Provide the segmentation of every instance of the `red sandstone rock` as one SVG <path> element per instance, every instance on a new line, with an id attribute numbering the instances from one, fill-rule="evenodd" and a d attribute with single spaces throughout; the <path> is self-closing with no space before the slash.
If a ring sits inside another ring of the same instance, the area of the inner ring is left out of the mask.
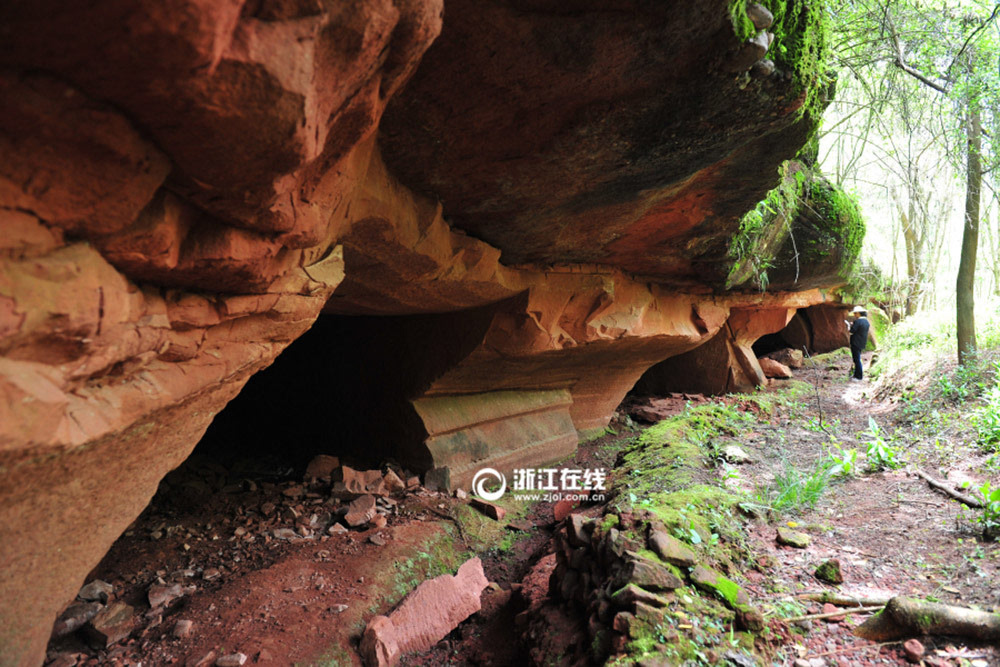
<path id="1" fill-rule="evenodd" d="M 780 363 L 792 369 L 802 368 L 804 361 L 803 351 L 789 348 L 785 348 L 764 355 L 763 358 L 771 359 Z"/>
<path id="2" fill-rule="evenodd" d="M 345 465 L 333 471 L 333 481 L 343 483 L 347 491 L 357 494 L 361 494 L 365 493 L 367 482 L 364 471 L 358 471 Z"/>
<path id="3" fill-rule="evenodd" d="M 388 616 L 376 616 L 368 623 L 361 640 L 360 652 L 366 665 L 384 667 L 395 665 L 403 654 L 428 649 L 449 633 L 462 621 L 480 609 L 480 596 L 488 584 L 479 559 L 473 558 L 462 565 L 455 575 L 443 575 L 422 583 Z"/>
<path id="4" fill-rule="evenodd" d="M 760 366 L 765 376 L 769 378 L 781 378 L 785 379 L 793 377 L 793 373 L 789 367 L 772 359 L 766 357 L 759 359 Z"/>
<path id="5" fill-rule="evenodd" d="M 348 511 L 345 516 L 345 520 L 350 527 L 358 527 L 366 524 L 374 518 L 376 514 L 375 496 L 365 495 L 356 499 L 350 503 Z"/>
<path id="6" fill-rule="evenodd" d="M 39 663 L 55 616 L 112 542 L 146 505 L 164 474 L 185 460 L 215 415 L 320 314 L 432 315 L 392 342 L 414 381 L 392 406 L 420 423 L 406 447 L 414 462 L 450 470 L 452 487 L 468 483 L 478 467 L 540 466 L 573 452 L 579 434 L 603 430 L 616 406 L 649 366 L 713 340 L 726 359 L 705 365 L 733 388 L 754 384 L 756 369 L 745 348 L 783 312 L 823 301 L 820 292 L 712 295 L 693 282 L 670 284 L 676 277 L 717 279 L 738 217 L 769 188 L 774 165 L 795 153 L 809 129 L 796 122 L 798 100 L 776 102 L 791 83 L 775 81 L 765 96 L 714 73 L 715 55 L 737 45 L 726 12 L 700 9 L 694 14 L 655 7 L 628 14 L 522 11 L 457 2 L 422 74 L 378 130 L 383 111 L 414 71 L 443 26 L 440 0 L 323 5 L 313 12 L 300 3 L 245 3 L 216 0 L 144 0 L 100 5 L 39 0 L 0 7 L 4 36 L 0 83 L 0 407 L 0 623 L 11 639 L 0 643 L 0 663 Z M 681 102 L 700 133 L 699 108 L 720 124 L 737 115 L 737 129 L 680 158 L 663 137 L 619 136 L 626 129 L 660 125 Z M 564 67 L 565 45 L 525 44 L 522 34 L 558 34 L 569 21 L 589 54 L 576 70 Z M 740 314 L 768 326 L 740 328 Z M 512 265 L 524 258 L 545 260 L 544 266 Z M 647 150 L 649 160 L 616 153 Z M 564 142 L 564 136 L 592 136 L 592 141 Z M 518 118 L 515 131 L 495 118 Z M 662 67 L 664 53 L 683 68 Z M 593 118 L 584 108 L 614 110 Z M 642 270 L 641 282 L 622 269 Z"/>
<path id="7" fill-rule="evenodd" d="M 340 466 L 339 457 L 320 454 L 313 458 L 307 466 L 304 477 L 306 479 L 327 477 L 331 476 L 334 470 Z"/>
<path id="8" fill-rule="evenodd" d="M 469 498 L 469 504 L 490 518 L 498 521 L 502 521 L 506 514 L 506 510 L 498 505 L 483 500 L 475 497 Z"/>

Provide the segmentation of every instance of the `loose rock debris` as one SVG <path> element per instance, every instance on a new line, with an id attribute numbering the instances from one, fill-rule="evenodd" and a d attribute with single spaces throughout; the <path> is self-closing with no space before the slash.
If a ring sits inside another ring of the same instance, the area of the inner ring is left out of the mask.
<path id="1" fill-rule="evenodd" d="M 430 491 L 420 485 L 418 477 L 403 469 L 359 470 L 343 464 L 335 457 L 320 454 L 309 464 L 302 481 L 274 482 L 244 479 L 237 484 L 224 484 L 225 476 L 214 466 L 208 480 L 182 481 L 183 488 L 196 490 L 203 500 L 206 488 L 224 498 L 244 494 L 233 515 L 199 525 L 182 525 L 160 520 L 142 526 L 138 520 L 127 533 L 141 545 L 145 539 L 151 552 L 175 554 L 169 560 L 187 560 L 186 567 L 139 572 L 127 581 L 94 579 L 82 587 L 77 600 L 66 608 L 54 625 L 47 664 L 74 665 L 135 664 L 125 656 L 150 656 L 151 647 L 158 643 L 164 664 L 205 665 L 238 665 L 267 662 L 267 652 L 223 650 L 201 651 L 195 655 L 171 654 L 170 642 L 188 642 L 215 628 L 179 616 L 201 589 L 219 590 L 252 563 L 266 564 L 268 556 L 297 545 L 356 536 L 372 548 L 382 548 L 394 540 L 390 522 L 405 505 L 408 518 L 435 519 L 435 513 L 427 514 L 428 506 L 448 498 L 448 494 Z M 504 519 L 503 507 L 467 498 L 466 502 L 478 502 L 478 509 L 497 519 Z M 332 617 L 346 612 L 349 606 L 340 602 L 320 608 Z M 318 591 L 329 590 L 333 584 L 313 577 L 310 586 Z M 258 621 L 270 624 L 282 622 L 264 609 Z M 331 561 L 330 550 L 319 550 L 315 562 Z M 362 577 L 356 584 L 356 595 L 366 590 Z M 280 662 L 280 648 L 272 654 Z"/>

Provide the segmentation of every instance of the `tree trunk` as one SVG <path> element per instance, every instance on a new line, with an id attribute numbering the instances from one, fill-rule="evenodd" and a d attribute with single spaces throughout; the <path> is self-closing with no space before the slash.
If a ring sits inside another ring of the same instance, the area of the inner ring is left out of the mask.
<path id="1" fill-rule="evenodd" d="M 891 641 L 920 635 L 952 635 L 992 642 L 1000 641 L 1000 615 L 949 605 L 928 602 L 906 597 L 893 597 L 883 611 L 869 619 L 855 629 L 854 635 L 873 641 Z"/>
<path id="2" fill-rule="evenodd" d="M 982 180 L 981 149 L 981 114 L 978 100 L 970 97 L 968 107 L 969 114 L 967 154 L 967 184 L 965 210 L 965 223 L 956 288 L 956 315 L 958 354 L 959 363 L 965 365 L 977 348 L 974 313 L 974 289 L 980 213 L 980 196 Z"/>

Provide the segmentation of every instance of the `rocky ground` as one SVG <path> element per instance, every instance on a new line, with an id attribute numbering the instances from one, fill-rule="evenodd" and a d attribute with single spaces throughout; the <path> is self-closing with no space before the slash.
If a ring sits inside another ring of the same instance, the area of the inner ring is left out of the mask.
<path id="1" fill-rule="evenodd" d="M 1000 544 L 979 540 L 969 512 L 913 474 L 917 468 L 951 484 L 999 477 L 968 441 L 968 424 L 958 417 L 962 406 L 916 402 L 920 386 L 900 401 L 899 387 L 847 380 L 848 356 L 836 353 L 795 371 L 795 388 L 776 380 L 771 391 L 784 398 L 771 402 L 678 395 L 623 406 L 638 418 L 654 421 L 713 404 L 742 415 L 739 429 L 713 431 L 703 444 L 713 454 L 695 482 L 727 488 L 742 508 L 709 540 L 671 528 L 668 519 L 645 510 L 631 491 L 644 484 L 629 467 L 640 429 L 622 415 L 615 431 L 582 447 L 571 467 L 619 467 L 610 503 L 579 506 L 499 500 L 501 521 L 461 498 L 421 486 L 407 471 L 385 465 L 377 471 L 356 470 L 322 458 L 303 479 L 280 467 L 255 461 L 229 467 L 195 456 L 168 478 L 148 508 L 87 578 L 87 584 L 56 626 L 48 657 L 53 665 L 359 664 L 358 641 L 368 620 L 389 611 L 422 580 L 456 569 L 472 555 L 480 555 L 488 584 L 481 609 L 426 652 L 404 656 L 402 665 L 505 665 L 569 663 L 598 649 L 627 665 L 630 655 L 653 652 L 641 664 L 673 664 L 658 652 L 669 643 L 696 640 L 705 644 L 690 664 L 748 664 L 738 634 L 749 624 L 733 605 L 699 607 L 706 616 L 688 623 L 684 611 L 701 590 L 693 563 L 720 568 L 739 585 L 761 622 L 754 622 L 757 655 L 782 666 L 910 664 L 902 643 L 872 643 L 851 633 L 869 615 L 850 611 L 843 616 L 786 621 L 837 610 L 805 596 L 825 591 L 866 599 L 905 594 L 989 610 L 1000 609 Z M 637 614 L 619 612 L 593 591 L 628 568 L 634 583 L 637 559 L 665 558 L 652 539 L 658 525 L 671 541 L 683 536 L 696 557 L 679 571 L 679 581 L 655 587 L 674 629 L 638 640 L 627 625 Z M 871 441 L 870 416 L 899 456 L 900 468 L 867 473 L 860 453 L 854 475 L 827 479 L 816 499 L 777 505 L 780 477 L 807 480 L 836 456 Z M 998 649 L 957 638 L 921 638 L 924 665 L 1000 665 Z M 834 559 L 844 581 L 833 585 L 816 578 L 817 565 Z M 806 536 L 806 543 L 793 547 L 794 536 L 779 544 L 778 528 Z M 611 526 L 621 528 L 620 553 L 607 557 L 614 537 Z M 573 642 L 588 649 L 567 652 Z M 578 579 L 586 569 L 596 580 Z"/>

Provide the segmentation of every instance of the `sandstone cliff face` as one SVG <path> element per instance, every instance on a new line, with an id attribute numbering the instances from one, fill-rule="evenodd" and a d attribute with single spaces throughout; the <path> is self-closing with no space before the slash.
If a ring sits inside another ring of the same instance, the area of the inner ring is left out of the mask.
<path id="1" fill-rule="evenodd" d="M 795 309 L 825 301 L 822 291 L 724 293 L 732 262 L 728 247 L 744 213 L 776 184 L 779 165 L 803 144 L 815 119 L 800 111 L 815 83 L 754 62 L 761 56 L 736 38 L 725 3 L 599 3 L 397 0 L 357 3 L 313 0 L 116 0 L 100 4 L 40 0 L 0 7 L 0 563 L 0 664 L 40 662 L 54 615 L 155 491 L 158 480 L 188 455 L 214 417 L 244 384 L 321 316 L 396 316 L 398 330 L 361 329 L 342 355 L 377 356 L 380 335 L 407 374 L 392 396 L 408 434 L 394 453 L 422 469 L 449 467 L 454 485 L 464 483 L 478 467 L 543 464 L 571 452 L 580 434 L 603 428 L 616 405 L 649 366 L 724 335 L 731 353 L 713 373 L 761 380 L 750 346 L 756 337 L 782 329 Z M 375 374 L 327 380 L 378 387 Z"/>

